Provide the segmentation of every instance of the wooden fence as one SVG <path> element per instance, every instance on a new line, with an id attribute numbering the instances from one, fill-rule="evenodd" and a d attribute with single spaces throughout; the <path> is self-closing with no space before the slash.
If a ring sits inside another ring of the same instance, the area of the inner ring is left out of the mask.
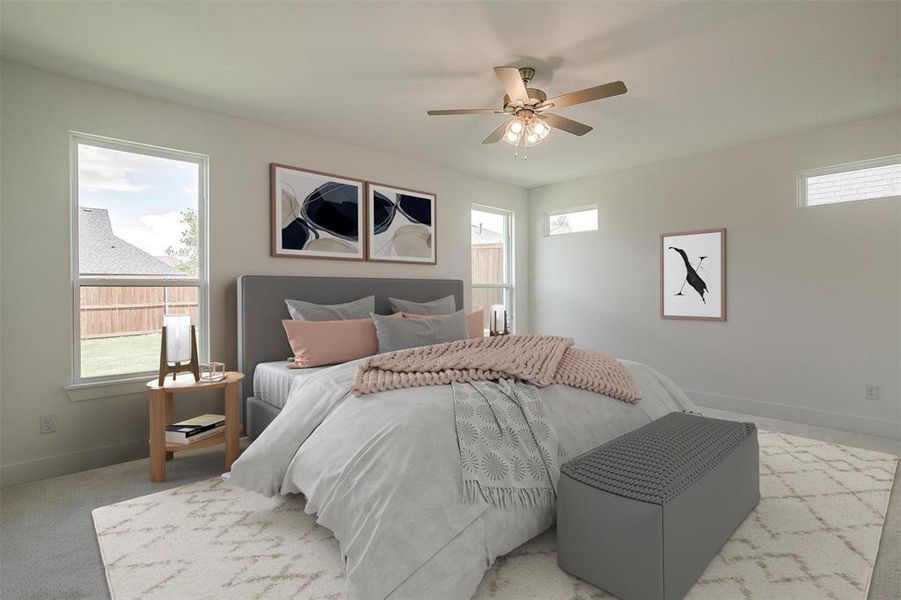
<path id="1" fill-rule="evenodd" d="M 189 314 L 196 325 L 198 302 L 198 289 L 193 287 L 81 287 L 81 338 L 90 338 L 134 335 L 159 332 L 162 326 L 164 314 Z"/>
<path id="2" fill-rule="evenodd" d="M 472 254 L 471 281 L 476 284 L 481 283 L 499 284 L 503 282 L 504 278 L 503 247 L 499 244 L 486 244 L 472 246 Z"/>

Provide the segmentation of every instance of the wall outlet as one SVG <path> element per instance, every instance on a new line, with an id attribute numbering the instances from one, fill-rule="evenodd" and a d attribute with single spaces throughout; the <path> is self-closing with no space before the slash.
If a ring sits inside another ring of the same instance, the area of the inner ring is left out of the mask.
<path id="1" fill-rule="evenodd" d="M 39 433 L 42 434 L 55 433 L 57 430 L 57 415 L 43 415 L 39 417 Z"/>
<path id="2" fill-rule="evenodd" d="M 865 390 L 865 399 L 867 400 L 878 401 L 880 397 L 880 387 L 877 385 L 866 385 Z"/>

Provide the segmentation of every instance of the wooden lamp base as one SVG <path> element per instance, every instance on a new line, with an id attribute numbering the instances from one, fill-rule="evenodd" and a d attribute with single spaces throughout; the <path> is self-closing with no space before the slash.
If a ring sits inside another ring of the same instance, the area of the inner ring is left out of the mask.
<path id="1" fill-rule="evenodd" d="M 173 381 L 175 381 L 177 373 L 187 371 L 192 373 L 196 382 L 200 380 L 200 375 L 198 355 L 196 340 L 196 329 L 194 325 L 191 325 L 191 358 L 189 362 L 183 363 L 176 362 L 171 364 L 167 359 L 166 351 L 167 343 L 166 327 L 162 327 L 160 365 L 158 385 L 163 387 L 165 378 L 171 372 Z"/>

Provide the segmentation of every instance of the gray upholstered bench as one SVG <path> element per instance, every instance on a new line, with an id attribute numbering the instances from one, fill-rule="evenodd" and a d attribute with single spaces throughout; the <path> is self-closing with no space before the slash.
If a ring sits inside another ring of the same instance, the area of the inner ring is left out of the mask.
<path id="1" fill-rule="evenodd" d="M 758 445 L 755 425 L 674 412 L 582 455 L 563 465 L 558 489 L 557 518 L 558 563 L 562 569 L 624 599 L 674 599 L 683 597 L 719 550 L 759 501 Z"/>

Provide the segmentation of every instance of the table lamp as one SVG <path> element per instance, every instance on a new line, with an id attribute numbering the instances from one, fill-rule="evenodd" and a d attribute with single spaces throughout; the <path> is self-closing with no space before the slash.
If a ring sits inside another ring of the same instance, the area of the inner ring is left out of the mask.
<path id="1" fill-rule="evenodd" d="M 162 329 L 159 380 L 159 386 L 163 386 L 166 375 L 171 373 L 174 381 L 178 372 L 187 371 L 191 372 L 196 382 L 200 379 L 195 326 L 191 324 L 191 319 L 189 315 L 165 315 Z"/>

